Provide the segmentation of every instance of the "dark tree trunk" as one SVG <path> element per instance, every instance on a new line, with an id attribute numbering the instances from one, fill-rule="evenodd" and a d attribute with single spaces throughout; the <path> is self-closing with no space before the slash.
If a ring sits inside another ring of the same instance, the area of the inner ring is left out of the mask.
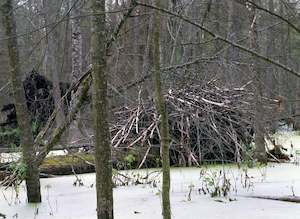
<path id="1" fill-rule="evenodd" d="M 262 78 L 261 60 L 257 59 L 256 57 L 252 57 L 252 70 L 254 74 L 254 86 L 255 92 L 254 101 L 255 115 L 254 121 L 255 137 L 254 142 L 255 140 L 255 147 L 254 158 L 258 161 L 262 163 L 266 163 L 267 161 L 265 141 L 264 136 L 265 138 L 264 117 L 264 112 L 262 99 L 263 91 L 262 82 L 263 76 Z M 251 7 L 251 10 L 249 10 L 250 20 L 250 47 L 256 52 L 260 52 L 259 44 L 257 23 L 259 18 L 256 12 L 255 7 Z M 258 0 L 254 3 L 259 4 Z"/>
<path id="2" fill-rule="evenodd" d="M 13 4 L 13 0 L 6 0 L 1 3 L 1 9 L 3 18 L 2 21 L 4 25 L 8 42 L 9 61 L 11 69 L 11 77 L 13 93 L 17 116 L 18 124 L 20 131 L 21 143 L 22 149 L 23 161 L 26 166 L 26 177 L 25 175 L 28 202 L 32 202 L 36 203 L 41 202 L 40 186 L 39 173 L 39 169 L 37 164 L 33 158 L 35 157 L 34 140 L 31 128 L 30 114 L 27 111 L 25 95 L 22 82 L 22 75 L 20 70 L 20 66 L 18 46 L 16 35 L 16 24 L 13 12 L 14 12 Z"/>

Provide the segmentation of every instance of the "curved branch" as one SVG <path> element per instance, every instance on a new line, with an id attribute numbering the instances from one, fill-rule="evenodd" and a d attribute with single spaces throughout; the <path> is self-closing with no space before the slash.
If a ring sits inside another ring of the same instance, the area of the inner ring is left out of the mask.
<path id="1" fill-rule="evenodd" d="M 234 42 L 214 33 L 213 31 L 202 25 L 194 22 L 192 21 L 188 18 L 177 14 L 170 11 L 166 9 L 154 6 L 149 4 L 138 2 L 137 3 L 138 5 L 160 11 L 171 16 L 173 16 L 183 20 L 184 21 L 204 31 L 213 37 L 217 40 L 219 40 L 225 43 L 241 50 L 247 53 L 276 66 L 299 78 L 300 78 L 300 73 L 293 69 L 273 59 L 267 57 L 263 55 Z"/>
<path id="2" fill-rule="evenodd" d="M 237 2 L 242 3 L 246 3 L 253 6 L 257 9 L 265 12 L 283 21 L 291 27 L 298 33 L 300 34 L 300 28 L 295 25 L 287 19 L 280 15 L 265 8 L 261 6 L 260 6 L 254 2 L 249 0 L 236 0 Z"/>

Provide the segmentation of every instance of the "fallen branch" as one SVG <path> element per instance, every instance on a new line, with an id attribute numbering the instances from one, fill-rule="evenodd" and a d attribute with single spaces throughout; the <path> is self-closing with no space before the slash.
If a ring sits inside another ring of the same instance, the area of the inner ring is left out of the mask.
<path id="1" fill-rule="evenodd" d="M 245 196 L 243 197 L 250 198 L 264 199 L 269 200 L 280 201 L 296 203 L 300 203 L 300 196 L 277 196 L 279 197 L 275 196 L 261 196 L 258 195 L 254 196 Z"/>
<path id="2" fill-rule="evenodd" d="M 83 83 L 84 83 L 83 88 L 77 102 L 75 106 L 69 114 L 61 126 L 57 127 L 54 131 L 48 143 L 43 147 L 41 149 L 38 153 L 36 158 L 36 162 L 37 162 L 39 166 L 47 155 L 59 141 L 61 137 L 64 132 L 76 117 L 77 114 L 82 105 L 84 104 L 87 96 L 88 96 L 88 92 L 90 87 L 90 78 L 86 78 Z M 37 143 L 41 142 L 38 139 Z"/>

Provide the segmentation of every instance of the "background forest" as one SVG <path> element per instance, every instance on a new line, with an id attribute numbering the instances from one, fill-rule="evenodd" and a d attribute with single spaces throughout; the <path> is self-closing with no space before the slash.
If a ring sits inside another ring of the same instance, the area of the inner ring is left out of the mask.
<path id="1" fill-rule="evenodd" d="M 217 1 L 209 0 L 207 1 L 164 1 L 164 8 L 168 8 L 171 14 L 163 14 L 161 21 L 161 66 L 164 91 L 175 91 L 196 85 L 202 86 L 213 81 L 219 88 L 232 90 L 243 87 L 247 87 L 249 109 L 245 110 L 246 114 L 253 114 L 247 119 L 252 125 L 256 119 L 267 132 L 273 133 L 277 128 L 280 121 L 285 121 L 297 128 L 299 124 L 299 102 L 297 98 L 299 86 L 298 72 L 299 68 L 299 52 L 298 1 Z M 24 80 L 29 78 L 33 70 L 46 78 L 44 89 L 50 85 L 51 101 L 32 104 L 31 110 L 37 119 L 33 125 L 36 132 L 48 118 L 67 89 L 91 68 L 90 42 L 91 36 L 91 22 L 90 3 L 86 1 L 29 1 L 15 1 L 18 38 L 21 68 Z M 150 8 L 141 6 L 133 7 L 130 1 L 107 1 L 107 43 L 109 47 L 107 54 L 107 74 L 109 82 L 109 110 L 113 112 L 123 107 L 133 108 L 142 101 L 153 99 L 153 83 L 151 73 L 154 61 L 153 36 L 154 32 L 153 15 L 154 11 Z M 1 89 L 0 104 L 3 110 L 1 117 L 2 124 L 6 122 L 9 112 L 5 108 L 11 101 L 11 91 L 9 81 L 9 70 L 4 30 L 0 27 L 1 71 L 0 85 Z M 91 127 L 90 108 L 86 106 L 81 111 L 79 118 L 64 137 L 65 144 L 90 145 Z M 259 56 L 254 55 L 227 43 L 222 38 L 245 48 L 257 52 Z M 67 109 L 58 111 L 56 120 L 58 124 L 65 119 Z M 212 34 L 192 24 L 198 24 L 209 30 Z M 49 98 L 44 94 L 39 94 L 38 99 Z M 265 105 L 260 111 L 256 106 Z M 111 113 L 111 118 L 116 118 L 115 114 Z M 67 105 L 71 105 L 69 96 Z M 188 22 L 179 17 L 184 17 Z"/>

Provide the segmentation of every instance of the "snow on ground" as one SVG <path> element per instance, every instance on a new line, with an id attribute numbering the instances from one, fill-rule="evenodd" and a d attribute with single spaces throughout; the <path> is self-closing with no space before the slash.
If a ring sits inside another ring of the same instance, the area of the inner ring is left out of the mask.
<path id="1" fill-rule="evenodd" d="M 277 133 L 273 136 L 277 145 L 282 145 L 287 151 L 283 153 L 286 153 L 288 155 L 294 155 L 291 157 L 291 161 L 294 162 L 300 162 L 300 135 L 299 131 L 291 131 L 285 128 L 286 129 L 278 130 Z M 273 144 L 267 139 L 266 138 L 267 145 L 269 149 L 272 149 L 273 148 Z"/>
<path id="2" fill-rule="evenodd" d="M 279 130 L 274 136 L 277 144 L 279 144 L 285 147 L 286 148 L 290 149 L 291 145 L 292 144 L 295 150 L 300 150 L 300 135 L 299 131 L 291 131 Z"/>
<path id="3" fill-rule="evenodd" d="M 0 153 L 0 163 L 11 162 L 17 161 L 21 157 L 21 153 L 19 152 L 16 152 L 12 153 Z M 48 157 L 62 155 L 66 155 L 67 153 L 67 151 L 65 150 L 54 150 L 56 151 L 52 151 L 46 156 Z"/>
<path id="4" fill-rule="evenodd" d="M 271 164 L 267 167 L 247 169 L 249 178 L 252 186 L 244 189 L 241 182 L 241 176 L 244 176 L 244 171 L 240 170 L 233 166 L 224 166 L 226 176 L 230 178 L 232 185 L 237 188 L 237 192 L 232 191 L 230 197 L 236 201 L 221 199 L 225 202 L 219 202 L 207 195 L 199 195 L 198 190 L 201 186 L 200 171 L 204 168 L 175 168 L 171 170 L 171 200 L 173 219 L 196 219 L 200 218 L 211 219 L 266 219 L 270 218 L 275 219 L 296 219 L 300 218 L 300 204 L 251 198 L 244 197 L 248 195 L 291 195 L 294 194 L 300 196 L 300 167 L 292 164 Z M 68 176 L 45 179 L 41 179 L 43 202 L 39 205 L 26 204 L 24 185 L 20 187 L 18 200 L 15 194 L 11 189 L 5 190 L 2 189 L 0 195 L 0 213 L 6 214 L 8 218 L 15 218 L 28 219 L 96 219 L 96 204 L 95 188 L 94 184 L 95 178 L 95 174 L 84 174 L 79 176 L 84 181 L 84 186 L 80 187 L 73 187 L 75 176 Z M 115 219 L 161 219 L 160 188 L 147 185 L 138 185 L 136 186 L 118 187 L 114 189 L 114 197 Z M 221 166 L 215 166 L 208 169 L 209 172 L 218 172 Z M 188 202 L 188 195 L 190 186 L 193 185 L 191 200 Z M 143 174 L 150 170 L 135 171 Z"/>
<path id="5" fill-rule="evenodd" d="M 248 180 L 246 182 L 248 187 L 244 188 L 245 180 L 245 171 L 234 166 L 210 166 L 206 171 L 209 173 L 218 173 L 220 169 L 223 169 L 229 179 L 233 189 L 238 191 L 231 191 L 229 197 L 236 201 L 229 201 L 228 199 L 212 198 L 208 195 L 199 195 L 198 189 L 202 187 L 203 183 L 200 173 L 204 168 L 173 168 L 171 171 L 171 198 L 172 214 L 174 219 L 196 219 L 200 218 L 211 219 L 283 219 L 300 219 L 300 204 L 251 198 L 245 197 L 251 195 L 270 195 L 274 196 L 295 195 L 300 196 L 300 166 L 292 164 L 269 164 L 269 166 L 260 168 L 247 169 Z M 26 200 L 24 184 L 22 184 L 18 190 L 18 197 L 13 189 L 8 189 L 0 188 L 0 213 L 5 214 L 9 218 L 32 219 L 96 219 L 96 215 L 95 174 L 84 174 L 80 176 L 85 186 L 80 187 L 76 187 L 72 185 L 75 180 L 75 176 L 67 176 L 45 179 L 41 179 L 41 185 L 43 201 L 40 205 L 27 204 Z M 161 214 L 160 183 L 158 181 L 158 187 L 147 185 L 142 185 L 122 187 L 118 187 L 114 189 L 114 197 L 115 219 L 158 219 L 162 218 Z M 288 153 L 295 154 L 297 150 L 300 150 L 300 135 L 296 132 L 282 130 L 276 134 L 276 143 L 282 145 L 289 150 Z M 5 161 L 18 159 L 19 154 L 1 154 L 0 159 Z M 155 170 L 141 170 L 139 171 L 133 171 L 121 172 L 130 174 L 137 173 L 144 174 Z M 188 200 L 188 194 L 192 187 L 191 200 Z M 290 148 L 292 143 L 295 149 Z M 63 152 L 54 152 L 55 155 Z M 215 201 L 217 200 L 223 200 L 223 202 Z M 300 155 L 298 157 L 300 161 Z"/>

